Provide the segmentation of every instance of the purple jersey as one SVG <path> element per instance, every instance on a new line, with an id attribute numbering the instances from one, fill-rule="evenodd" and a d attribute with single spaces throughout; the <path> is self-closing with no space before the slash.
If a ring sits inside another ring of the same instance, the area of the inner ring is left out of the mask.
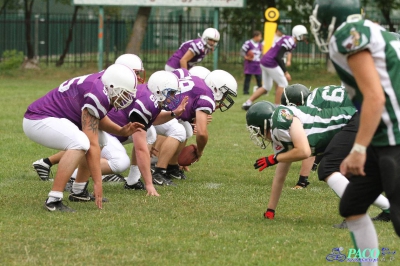
<path id="1" fill-rule="evenodd" d="M 286 52 L 290 52 L 294 49 L 296 48 L 296 44 L 292 36 L 284 36 L 278 41 L 277 41 L 275 45 L 268 50 L 266 54 L 261 58 L 261 65 L 266 67 L 269 68 L 273 68 L 278 66 L 277 57 L 282 46 L 286 49 Z"/>
<path id="2" fill-rule="evenodd" d="M 211 50 L 206 47 L 202 41 L 201 38 L 197 38 L 199 39 L 190 40 L 183 43 L 179 48 L 168 60 L 166 64 L 171 67 L 175 69 L 181 68 L 180 63 L 181 58 L 185 55 L 188 50 L 190 50 L 194 55 L 194 56 L 188 63 L 188 70 L 192 67 L 197 63 L 202 61 L 203 59 Z"/>
<path id="3" fill-rule="evenodd" d="M 243 44 L 241 49 L 246 55 L 248 51 L 252 51 L 254 55 L 254 57 L 252 61 L 246 60 L 244 62 L 244 74 L 259 75 L 261 75 L 260 61 L 263 47 L 261 43 L 256 43 L 252 39 L 248 40 Z"/>
<path id="4" fill-rule="evenodd" d="M 112 106 L 100 78 L 104 72 L 101 72 L 73 78 L 62 83 L 59 87 L 52 90 L 42 97 L 34 102 L 28 107 L 24 117 L 33 120 L 38 120 L 50 117 L 61 118 L 65 118 L 71 121 L 81 129 L 81 120 L 82 110 L 86 108 L 90 109 L 93 115 L 100 120 L 112 109 Z"/>
<path id="5" fill-rule="evenodd" d="M 188 102 L 186 106 L 185 111 L 176 118 L 185 121 L 192 122 L 196 116 L 196 111 L 202 110 L 208 114 L 212 114 L 215 110 L 215 105 L 214 96 L 210 88 L 205 84 L 204 80 L 196 76 L 191 76 L 186 69 L 178 69 L 172 72 L 179 78 L 179 87 L 181 88 L 180 99 L 182 100 L 185 96 L 189 96 Z"/>
<path id="6" fill-rule="evenodd" d="M 147 84 L 139 84 L 137 87 L 137 98 L 126 108 L 115 112 L 115 109 L 106 115 L 115 123 L 121 126 L 123 126 L 131 122 L 139 122 L 144 124 L 146 130 L 150 127 L 160 112 L 162 110 L 158 107 L 158 103 L 155 97 L 150 91 L 147 87 Z M 113 135 L 122 143 L 128 139 L 128 137 L 119 136 Z"/>

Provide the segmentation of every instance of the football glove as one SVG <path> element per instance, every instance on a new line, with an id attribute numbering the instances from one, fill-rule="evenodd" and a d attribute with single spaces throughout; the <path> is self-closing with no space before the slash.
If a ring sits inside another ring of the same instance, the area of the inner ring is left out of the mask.
<path id="1" fill-rule="evenodd" d="M 264 218 L 267 219 L 273 220 L 275 215 L 275 210 L 271 209 L 268 208 L 266 212 L 264 214 Z"/>
<path id="2" fill-rule="evenodd" d="M 264 157 L 257 159 L 255 165 L 254 163 L 254 168 L 257 169 L 259 168 L 259 171 L 261 171 L 270 166 L 272 166 L 278 163 L 278 160 L 276 159 L 276 155 L 271 155 L 267 157 Z"/>

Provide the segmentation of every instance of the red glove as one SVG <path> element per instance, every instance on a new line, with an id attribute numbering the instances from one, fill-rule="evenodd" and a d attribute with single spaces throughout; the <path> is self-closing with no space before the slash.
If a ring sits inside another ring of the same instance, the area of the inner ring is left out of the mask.
<path id="1" fill-rule="evenodd" d="M 275 210 L 271 209 L 267 209 L 267 210 L 264 214 L 264 218 L 267 219 L 273 220 L 275 215 Z"/>
<path id="2" fill-rule="evenodd" d="M 276 159 L 276 155 L 269 155 L 271 156 L 259 158 L 254 165 L 254 168 L 257 169 L 259 168 L 259 171 L 261 171 L 270 166 L 272 166 L 278 163 L 278 160 Z"/>

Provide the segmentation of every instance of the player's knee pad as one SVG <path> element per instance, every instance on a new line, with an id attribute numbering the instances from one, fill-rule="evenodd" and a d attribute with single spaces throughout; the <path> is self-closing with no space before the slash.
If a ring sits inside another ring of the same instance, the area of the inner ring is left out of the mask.
<path id="1" fill-rule="evenodd" d="M 151 144 L 150 145 L 154 144 L 157 138 L 157 134 L 155 129 L 154 126 L 150 126 L 152 127 L 148 128 L 146 136 L 147 144 Z"/>
<path id="2" fill-rule="evenodd" d="M 169 127 L 165 133 L 166 138 L 167 137 L 171 137 L 176 139 L 180 142 L 182 142 L 186 140 L 186 131 L 183 125 L 179 123 L 175 123 L 170 127 Z"/>
<path id="3" fill-rule="evenodd" d="M 113 173 L 121 173 L 127 170 L 130 166 L 130 160 L 129 156 L 125 153 L 119 152 L 114 152 L 112 158 L 109 159 L 108 162 L 109 165 Z"/>
<path id="4" fill-rule="evenodd" d="M 193 136 L 193 129 L 192 125 L 188 122 L 187 121 L 183 121 L 179 123 L 184 127 L 186 134 L 186 139 L 188 139 Z"/>
<path id="5" fill-rule="evenodd" d="M 107 145 L 108 139 L 108 137 L 107 137 L 105 132 L 101 130 L 98 131 L 98 136 L 99 146 L 102 148 Z"/>
<path id="6" fill-rule="evenodd" d="M 71 141 L 66 148 L 66 150 L 83 150 L 86 152 L 89 150 L 90 146 L 90 142 L 87 136 L 84 132 L 81 131 L 74 135 L 75 139 Z"/>

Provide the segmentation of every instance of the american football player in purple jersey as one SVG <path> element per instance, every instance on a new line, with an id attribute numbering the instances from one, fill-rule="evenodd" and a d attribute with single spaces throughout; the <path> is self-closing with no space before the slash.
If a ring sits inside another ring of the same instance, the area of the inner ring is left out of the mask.
<path id="1" fill-rule="evenodd" d="M 213 28 L 207 28 L 203 33 L 201 37 L 196 39 L 187 41 L 182 44 L 168 60 L 165 66 L 165 70 L 170 71 L 180 68 L 190 69 L 192 67 L 197 63 L 201 62 L 207 54 L 211 53 L 215 50 L 220 39 L 220 35 L 217 29 Z"/>
<path id="2" fill-rule="evenodd" d="M 265 53 L 261 59 L 260 64 L 261 64 L 263 87 L 258 88 L 242 106 L 242 109 L 247 111 L 253 102 L 265 93 L 270 91 L 273 85 L 273 80 L 277 84 L 275 96 L 275 105 L 280 105 L 281 97 L 284 88 L 288 85 L 288 81 L 291 81 L 291 76 L 287 70 L 283 59 L 285 54 L 290 52 L 296 48 L 297 43 L 306 40 L 307 29 L 302 25 L 296 25 L 292 30 L 292 36 L 284 36 L 272 47 Z"/>
<path id="3" fill-rule="evenodd" d="M 185 109 L 181 115 L 177 115 L 176 118 L 164 124 L 155 126 L 157 134 L 162 135 L 170 135 L 164 141 L 159 149 L 158 161 L 153 174 L 153 183 L 160 185 L 173 185 L 171 178 L 180 178 L 173 175 L 179 168 L 177 160 L 180 152 L 186 144 L 186 140 L 193 135 L 193 129 L 191 125 L 194 121 L 197 131 L 196 136 L 197 152 L 197 156 L 200 160 L 208 140 L 208 136 L 207 125 L 209 120 L 208 116 L 212 114 L 219 107 L 221 111 L 225 111 L 231 107 L 234 103 L 232 97 L 237 97 L 237 83 L 234 77 L 226 71 L 220 70 L 216 70 L 207 75 L 204 80 L 196 76 L 191 76 L 188 70 L 182 68 L 172 71 L 179 79 L 179 86 L 181 90 L 181 97 L 188 97 L 188 102 Z M 166 134 L 170 131 L 176 132 L 174 134 Z M 169 105 L 170 110 L 174 108 L 174 105 Z"/>
<path id="4" fill-rule="evenodd" d="M 74 170 L 79 166 L 85 171 L 91 172 L 94 182 L 94 190 L 95 202 L 98 208 L 102 208 L 103 195 L 102 188 L 100 163 L 100 147 L 106 144 L 105 131 L 119 135 L 130 135 L 143 126 L 139 123 L 131 123 L 121 127 L 111 121 L 106 115 L 114 106 L 117 110 L 125 108 L 133 101 L 136 96 L 137 77 L 135 73 L 125 65 L 114 64 L 104 71 L 70 79 L 31 104 L 27 109 L 23 121 L 23 129 L 25 133 L 31 140 L 49 148 L 66 151 L 60 161 L 52 189 L 49 194 L 44 206 L 49 211 L 75 212 L 72 208 L 65 206 L 62 202 L 64 188 Z M 88 192 L 84 184 L 78 196 L 87 196 Z"/>

